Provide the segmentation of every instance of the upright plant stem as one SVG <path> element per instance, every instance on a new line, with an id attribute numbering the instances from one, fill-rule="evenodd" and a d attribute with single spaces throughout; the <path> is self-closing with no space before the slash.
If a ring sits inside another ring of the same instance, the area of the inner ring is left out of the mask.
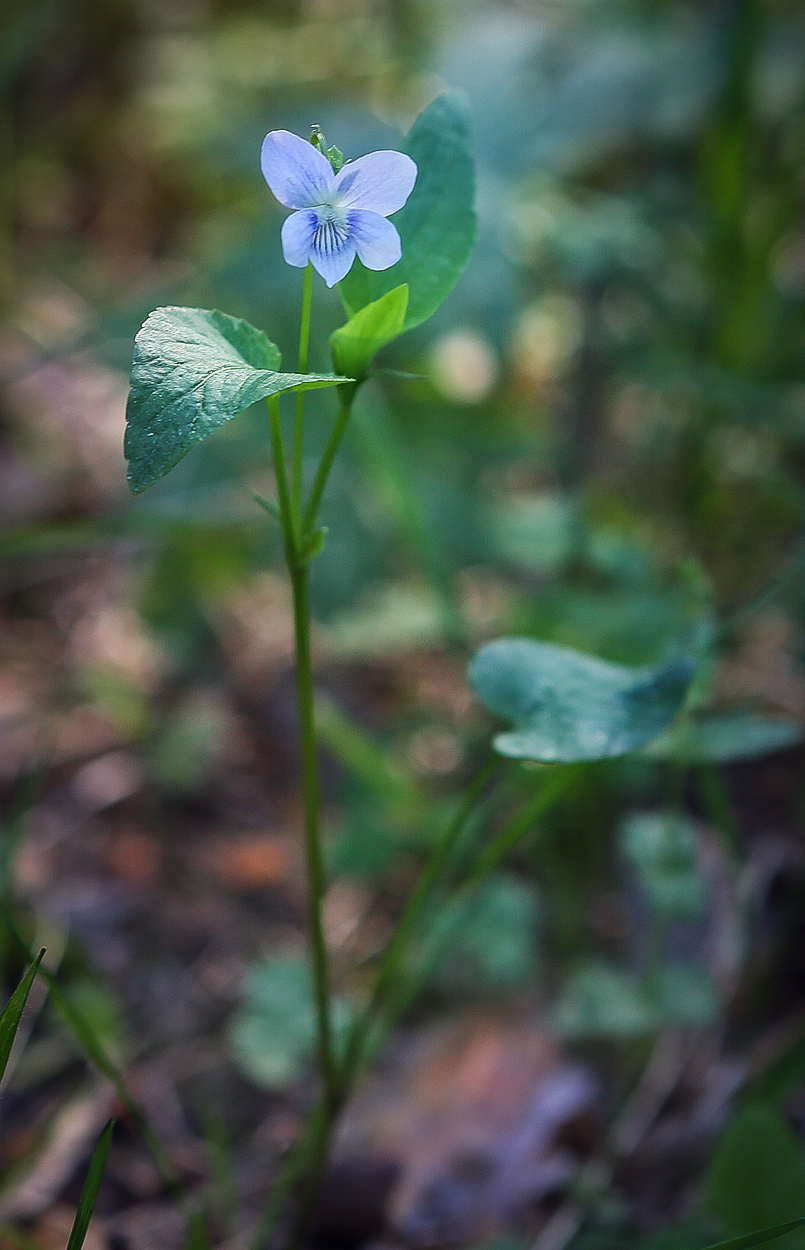
<path id="1" fill-rule="evenodd" d="M 382 1008 L 386 992 L 399 974 L 407 943 L 443 869 L 450 857 L 473 809 L 484 789 L 502 761 L 493 756 L 477 774 L 452 818 L 441 833 L 397 924 L 394 934 L 383 955 L 369 1001 L 364 1012 L 356 1021 L 349 1036 L 342 1074 L 343 1087 L 346 1091 L 360 1069 L 363 1048 L 376 1013 Z"/>
<path id="2" fill-rule="evenodd" d="M 322 902 L 325 886 L 325 877 L 321 841 L 317 739 L 314 716 L 314 694 L 310 637 L 310 615 L 308 569 L 299 549 L 299 532 L 289 491 L 279 415 L 279 401 L 273 397 L 269 402 L 271 433 L 286 557 L 292 587 L 296 664 L 296 689 L 299 724 L 308 897 L 308 925 L 311 950 L 318 1039 L 318 1055 L 324 1090 L 324 1104 L 329 1111 L 337 1102 L 338 1076 L 333 1047 L 330 1005 L 328 963 L 322 916 Z"/>
<path id="3" fill-rule="evenodd" d="M 346 429 L 351 414 L 356 388 L 355 384 L 343 384 L 337 388 L 339 396 L 339 412 L 329 438 L 315 477 L 308 502 L 304 513 L 303 532 L 313 525 L 332 465 Z"/>
<path id="4" fill-rule="evenodd" d="M 422 952 L 414 975 L 401 963 L 397 963 L 394 977 L 387 982 L 387 991 L 382 1000 L 383 1028 L 372 1036 L 372 1020 L 368 1021 L 346 1077 L 351 1082 L 355 1081 L 365 1063 L 383 1042 L 390 1029 L 407 1009 L 454 938 L 457 925 L 461 923 L 464 906 L 507 854 L 534 828 L 535 822 L 550 811 L 580 776 L 585 765 L 558 765 L 553 773 L 546 778 L 536 794 L 510 819 L 474 858 L 466 876 L 456 885 L 450 899 L 452 918 L 439 934 L 438 939 Z"/>
<path id="5" fill-rule="evenodd" d="M 294 515 L 301 515 L 304 435 L 304 413 L 305 391 L 298 391 L 296 397 L 293 443 L 292 474 L 292 503 Z M 312 298 L 312 265 L 308 262 L 304 272 L 304 278 L 298 361 L 298 374 L 307 374 Z"/>
<path id="6" fill-rule="evenodd" d="M 333 1048 L 327 953 L 322 920 L 322 902 L 325 886 L 320 823 L 320 790 L 318 770 L 317 739 L 314 716 L 314 693 L 310 638 L 309 576 L 307 565 L 299 561 L 289 568 L 292 588 L 296 655 L 296 689 L 299 718 L 306 860 L 308 883 L 308 917 L 313 967 L 318 1029 L 318 1049 L 327 1106 L 330 1110 L 336 1106 L 339 1081 Z"/>

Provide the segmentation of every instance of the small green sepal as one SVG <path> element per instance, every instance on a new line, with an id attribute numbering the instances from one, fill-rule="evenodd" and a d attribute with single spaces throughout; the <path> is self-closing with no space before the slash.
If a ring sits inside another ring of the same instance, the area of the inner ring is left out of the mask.
<path id="1" fill-rule="evenodd" d="M 343 153 L 334 145 L 328 146 L 324 135 L 319 126 L 315 123 L 311 128 L 310 143 L 320 151 L 327 159 L 330 163 L 335 173 L 338 173 L 345 163 Z"/>

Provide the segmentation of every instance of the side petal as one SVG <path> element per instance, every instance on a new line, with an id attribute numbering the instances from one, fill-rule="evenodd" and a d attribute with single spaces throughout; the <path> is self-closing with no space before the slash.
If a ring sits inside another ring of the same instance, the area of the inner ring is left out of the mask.
<path id="1" fill-rule="evenodd" d="M 261 168 L 265 179 L 276 198 L 283 206 L 294 209 L 302 209 L 321 202 L 333 185 L 334 176 L 329 161 L 320 151 L 307 141 L 288 131 L 276 130 L 266 135 L 261 148 Z"/>
<path id="2" fill-rule="evenodd" d="M 285 219 L 281 232 L 281 238 L 284 259 L 289 265 L 302 268 L 306 266 L 310 256 L 318 220 L 315 211 L 308 209 L 295 212 Z"/>
<path id="3" fill-rule="evenodd" d="M 331 220 L 318 221 L 310 251 L 310 260 L 313 266 L 322 277 L 329 288 L 344 278 L 354 262 L 356 251 L 356 246 L 347 227 Z"/>
<path id="4" fill-rule="evenodd" d="M 341 204 L 350 209 L 364 209 L 386 216 L 399 210 L 406 202 L 414 186 L 418 171 L 415 163 L 408 155 L 388 149 L 370 153 L 344 166 L 335 177 L 334 188 Z"/>
<path id="5" fill-rule="evenodd" d="M 359 210 L 349 212 L 349 228 L 359 258 L 366 267 L 373 270 L 385 270 L 401 259 L 401 240 L 396 227 L 384 217 L 375 212 Z"/>

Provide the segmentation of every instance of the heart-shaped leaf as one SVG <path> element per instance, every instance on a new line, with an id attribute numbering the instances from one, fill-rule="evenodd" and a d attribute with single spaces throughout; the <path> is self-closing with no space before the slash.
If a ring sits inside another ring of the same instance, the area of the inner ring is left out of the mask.
<path id="1" fill-rule="evenodd" d="M 393 289 L 379 299 L 363 307 L 331 336 L 331 343 L 334 365 L 337 371 L 359 379 L 363 377 L 374 355 L 402 332 L 408 303 L 409 291 L 407 284 L 403 284 Z"/>
<path id="2" fill-rule="evenodd" d="M 617 757 L 642 748 L 666 730 L 683 704 L 694 670 L 694 660 L 687 658 L 649 669 L 626 668 L 564 647 L 528 639 L 500 639 L 481 648 L 470 665 L 468 677 L 477 694 L 491 711 L 513 723 L 515 731 L 498 734 L 494 740 L 495 749 L 504 756 L 546 762 L 569 762 Z"/>
<path id="3" fill-rule="evenodd" d="M 152 312 L 136 335 L 124 450 L 129 463 L 128 478 L 132 491 L 139 494 L 172 469 L 190 449 L 256 401 L 284 391 L 336 385 L 351 379 L 329 375 L 280 373 L 280 352 L 261 332 L 247 322 L 217 311 L 167 307 Z"/>
<path id="4" fill-rule="evenodd" d="M 402 148 L 418 164 L 417 182 L 405 206 L 392 217 L 402 240 L 402 259 L 386 271 L 369 271 L 357 260 L 339 287 L 345 307 L 351 316 L 404 282 L 409 286 L 409 299 L 403 329 L 408 330 L 429 318 L 448 295 L 466 264 L 475 241 L 476 221 L 474 207 L 475 177 L 468 109 L 461 97 L 448 93 L 435 99 L 416 120 Z"/>

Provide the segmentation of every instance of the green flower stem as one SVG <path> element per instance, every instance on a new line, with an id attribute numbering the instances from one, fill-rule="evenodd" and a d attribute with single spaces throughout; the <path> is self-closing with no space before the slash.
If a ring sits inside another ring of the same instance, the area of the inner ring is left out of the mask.
<path id="1" fill-rule="evenodd" d="M 250 1244 L 250 1250 L 262 1250 L 274 1232 L 286 1200 L 299 1184 L 297 1216 L 288 1245 L 293 1247 L 302 1243 L 313 1199 L 325 1168 L 333 1133 L 341 1110 L 360 1072 L 372 1025 L 371 1014 L 378 1008 L 399 967 L 405 943 L 457 841 L 475 804 L 500 762 L 493 757 L 477 775 L 460 805 L 442 833 L 399 923 L 395 936 L 387 948 L 374 988 L 373 1001 L 351 1032 L 336 1097 L 327 1102 L 326 1094 L 311 1112 L 296 1143 L 289 1153 L 274 1184 L 268 1203 Z"/>
<path id="2" fill-rule="evenodd" d="M 549 765 L 551 771 L 532 799 L 503 826 L 474 861 L 471 869 L 460 889 L 461 894 L 468 894 L 493 872 L 504 858 L 533 827 L 535 822 L 548 812 L 582 775 L 587 765 L 580 764 Z"/>
<path id="3" fill-rule="evenodd" d="M 322 921 L 322 902 L 325 886 L 325 879 L 320 822 L 320 797 L 310 636 L 309 575 L 307 563 L 297 561 L 289 567 L 292 588 L 296 655 L 296 687 L 299 716 L 306 862 L 308 881 L 308 911 L 317 1016 L 319 1057 L 327 1104 L 335 1106 L 339 1083 L 333 1045 L 329 989 L 328 961 Z"/>
<path id="4" fill-rule="evenodd" d="M 297 518 L 301 515 L 302 497 L 302 480 L 304 437 L 304 415 L 305 391 L 298 391 L 296 397 L 293 442 L 292 469 L 292 501 L 294 514 Z M 313 270 L 309 261 L 304 272 L 304 279 L 298 359 L 298 374 L 307 374 L 312 300 L 312 280 Z"/>
<path id="5" fill-rule="evenodd" d="M 488 783 L 501 764 L 501 760 L 493 755 L 479 772 L 466 792 L 453 817 L 447 824 L 440 835 L 397 924 L 393 935 L 384 952 L 367 1007 L 352 1027 L 348 1040 L 342 1070 L 342 1090 L 347 1092 L 361 1065 L 361 1058 L 365 1042 L 375 1017 L 382 1006 L 388 990 L 399 976 L 407 945 L 413 930 L 455 846 L 477 801 Z"/>
<path id="6" fill-rule="evenodd" d="M 269 414 L 272 449 L 277 485 L 280 519 L 282 528 L 286 561 L 289 568 L 297 562 L 300 546 L 298 530 L 292 506 L 283 446 L 280 417 L 279 396 L 272 396 L 267 401 Z"/>
<path id="7" fill-rule="evenodd" d="M 331 1110 L 337 1104 L 338 1076 L 334 1053 L 329 988 L 328 960 L 322 920 L 322 902 L 325 886 L 320 820 L 320 798 L 310 632 L 309 576 L 308 567 L 301 552 L 288 485 L 279 412 L 279 400 L 273 397 L 268 401 L 273 449 L 286 558 L 292 587 L 296 665 L 296 689 L 299 724 L 308 897 L 308 924 L 312 958 L 318 1041 L 318 1054 L 326 1107 Z"/>
<path id="8" fill-rule="evenodd" d="M 339 411 L 316 474 L 304 515 L 302 527 L 303 533 L 307 533 L 313 526 L 334 459 L 340 445 L 350 417 L 357 388 L 354 382 L 337 386 L 339 398 Z"/>
<path id="9" fill-rule="evenodd" d="M 334 1134 L 343 1102 L 343 1100 L 329 1108 L 323 1108 L 311 1138 L 310 1148 L 306 1156 L 306 1162 L 297 1195 L 297 1205 L 287 1244 L 288 1250 L 301 1250 L 308 1245 L 311 1220 L 316 1199 L 321 1187 L 329 1158 Z"/>
<path id="10" fill-rule="evenodd" d="M 354 1082 L 364 1065 L 382 1045 L 394 1025 L 404 1013 L 421 989 L 454 937 L 456 928 L 463 918 L 465 905 L 502 860 L 533 827 L 535 822 L 553 808 L 581 774 L 584 765 L 558 765 L 552 776 L 548 777 L 535 796 L 529 800 L 493 838 L 482 853 L 473 860 L 472 868 L 447 901 L 453 917 L 440 931 L 437 939 L 417 962 L 416 970 L 411 974 L 398 965 L 396 978 L 389 986 L 390 992 L 383 1005 L 382 1027 L 374 1030 L 370 1026 L 364 1034 L 351 1077 Z"/>
<path id="11" fill-rule="evenodd" d="M 249 1243 L 249 1250 L 262 1250 L 272 1238 L 286 1202 L 309 1168 L 318 1144 L 323 1135 L 326 1117 L 323 1104 L 319 1102 L 309 1114 L 300 1134 L 288 1152 L 273 1183 L 267 1204 Z"/>

